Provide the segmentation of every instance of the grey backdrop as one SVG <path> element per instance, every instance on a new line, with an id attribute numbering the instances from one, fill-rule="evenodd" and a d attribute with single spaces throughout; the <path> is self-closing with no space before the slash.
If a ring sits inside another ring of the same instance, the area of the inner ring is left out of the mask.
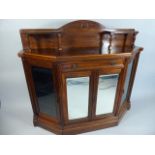
<path id="1" fill-rule="evenodd" d="M 24 28 L 57 28 L 73 20 L 0 20 L 0 98 L 1 102 L 0 117 L 0 134 L 53 134 L 38 127 L 33 127 L 32 120 L 32 111 L 25 79 L 21 61 L 17 56 L 17 53 L 22 49 L 20 37 L 19 33 L 19 29 Z M 106 27 L 125 28 L 135 28 L 140 32 L 137 37 L 136 44 L 145 48 L 141 55 L 138 68 L 131 100 L 132 104 L 131 110 L 127 113 L 118 126 L 111 128 L 85 133 L 86 134 L 155 134 L 155 20 L 109 20 L 94 20 L 103 23 Z"/>

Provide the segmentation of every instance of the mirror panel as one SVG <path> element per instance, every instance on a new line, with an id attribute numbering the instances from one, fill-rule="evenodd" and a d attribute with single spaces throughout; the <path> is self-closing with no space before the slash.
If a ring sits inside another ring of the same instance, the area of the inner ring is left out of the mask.
<path id="1" fill-rule="evenodd" d="M 119 75 L 117 74 L 111 74 L 109 75 L 100 75 L 99 78 L 98 88 L 97 99 L 96 111 L 96 115 L 101 115 L 111 113 L 113 112 L 114 105 L 116 92 L 118 80 Z"/>
<path id="2" fill-rule="evenodd" d="M 77 78 L 68 78 L 66 79 L 67 87 L 67 92 L 68 110 L 68 119 L 70 120 L 84 118 L 88 116 L 88 111 L 89 93 L 89 77 L 79 77 Z"/>
<path id="3" fill-rule="evenodd" d="M 124 103 L 127 97 L 127 94 L 130 80 L 131 72 L 132 72 L 133 60 L 132 60 L 128 66 L 127 71 L 127 73 L 124 86 L 124 92 L 122 96 L 121 103 L 122 105 Z"/>
<path id="4" fill-rule="evenodd" d="M 32 74 L 35 87 L 35 90 L 39 106 L 40 112 L 50 116 L 57 117 L 57 111 L 58 107 L 57 106 L 56 93 L 54 88 L 53 79 L 53 74 L 51 69 L 49 69 L 38 67 L 32 67 Z"/>

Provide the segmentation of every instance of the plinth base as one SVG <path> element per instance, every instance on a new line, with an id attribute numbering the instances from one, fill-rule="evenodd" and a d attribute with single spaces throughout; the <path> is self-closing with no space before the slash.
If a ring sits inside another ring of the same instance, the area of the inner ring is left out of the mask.
<path id="1" fill-rule="evenodd" d="M 48 130 L 56 134 L 62 135 L 66 135 L 77 134 L 86 132 L 93 131 L 100 129 L 106 128 L 118 125 L 118 124 L 122 118 L 126 111 L 130 109 L 130 102 L 125 102 L 121 107 L 119 111 L 118 116 L 111 116 L 100 119 L 87 122 L 79 123 L 75 123 L 67 125 L 66 124 L 63 128 L 61 125 L 53 123 L 38 116 L 34 116 L 34 121 L 33 119 L 34 125 L 35 126 L 39 126 Z"/>

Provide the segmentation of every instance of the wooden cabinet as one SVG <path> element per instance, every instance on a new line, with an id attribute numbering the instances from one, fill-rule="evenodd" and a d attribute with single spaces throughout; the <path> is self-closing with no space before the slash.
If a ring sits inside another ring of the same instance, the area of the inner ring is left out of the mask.
<path id="1" fill-rule="evenodd" d="M 75 134 L 99 129 L 116 125 L 130 106 L 130 98 L 139 57 L 140 52 L 144 49 L 134 46 L 135 37 L 138 33 L 133 29 L 121 29 L 111 30 L 106 28 L 102 25 L 92 21 L 82 20 L 70 23 L 58 29 L 27 29 L 21 30 L 21 35 L 23 46 L 23 50 L 18 54 L 22 59 L 24 69 L 34 115 L 33 121 L 35 126 L 40 126 L 49 130 L 57 134 Z"/>

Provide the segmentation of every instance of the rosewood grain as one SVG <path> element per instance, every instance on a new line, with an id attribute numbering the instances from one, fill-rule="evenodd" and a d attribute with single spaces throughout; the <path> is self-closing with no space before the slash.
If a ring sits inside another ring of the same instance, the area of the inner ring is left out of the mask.
<path id="1" fill-rule="evenodd" d="M 39 126 L 57 134 L 76 134 L 114 126 L 118 124 L 127 110 L 129 110 L 131 103 L 130 99 L 139 58 L 141 52 L 143 48 L 135 46 L 135 40 L 138 33 L 135 29 L 111 29 L 105 28 L 105 26 L 97 22 L 86 20 L 79 20 L 67 24 L 57 29 L 24 29 L 20 31 L 23 48 L 23 50 L 17 54 L 22 60 L 26 79 L 34 115 L 33 120 L 34 126 Z M 82 77 L 86 76 L 90 78 L 89 87 L 88 112 L 88 117 L 73 120 L 69 120 L 68 115 L 68 108 L 66 78 L 75 77 Z M 32 74 L 32 67 L 39 67 L 51 70 L 53 77 L 53 84 L 56 94 L 56 101 L 58 109 L 56 118 L 41 112 L 38 101 Z M 96 115 L 96 109 L 99 79 L 99 75 L 106 75 L 109 74 L 119 74 L 117 89 L 115 99 L 113 112 L 102 115 Z M 120 102 L 123 95 L 128 66 L 132 60 L 133 64 L 127 92 L 126 98 L 123 104 Z"/>

